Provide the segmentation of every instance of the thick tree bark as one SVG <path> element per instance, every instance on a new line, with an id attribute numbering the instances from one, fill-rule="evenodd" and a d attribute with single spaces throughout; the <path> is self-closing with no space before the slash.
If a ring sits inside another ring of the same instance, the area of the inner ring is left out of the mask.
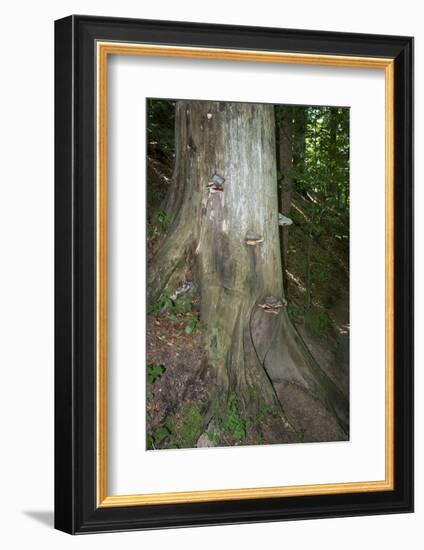
<path id="1" fill-rule="evenodd" d="M 347 427 L 347 412 L 343 396 L 332 382 L 316 364 L 289 320 L 285 306 L 279 238 L 274 112 L 272 106 L 254 104 L 180 101 L 176 108 L 177 157 L 174 181 L 181 195 L 166 239 L 148 269 L 148 301 L 156 301 L 165 288 L 173 289 L 184 276 L 184 269 L 190 264 L 200 289 L 200 319 L 204 329 L 204 341 L 208 356 L 208 374 L 216 390 L 216 396 L 225 398 L 228 391 L 235 391 L 247 414 L 253 416 L 264 406 L 284 407 L 281 397 L 287 384 L 299 384 L 320 399 L 337 417 L 343 426 Z M 281 408 L 281 417 L 289 431 L 290 427 Z"/>

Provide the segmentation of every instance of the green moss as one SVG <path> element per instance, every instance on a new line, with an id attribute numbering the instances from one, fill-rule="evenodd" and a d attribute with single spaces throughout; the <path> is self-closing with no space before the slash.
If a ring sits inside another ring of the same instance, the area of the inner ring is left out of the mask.
<path id="1" fill-rule="evenodd" d="M 180 412 L 166 417 L 163 423 L 147 436 L 147 445 L 148 449 L 165 448 L 192 448 L 196 446 L 197 441 L 201 434 L 201 427 L 202 417 L 199 404 L 190 404 L 182 407 Z"/>
<path id="2" fill-rule="evenodd" d="M 182 410 L 180 418 L 178 422 L 178 429 L 175 434 L 176 439 L 180 447 L 187 448 L 194 447 L 201 434 L 201 427 L 202 417 L 199 406 L 196 404 L 191 405 L 186 405 Z"/>

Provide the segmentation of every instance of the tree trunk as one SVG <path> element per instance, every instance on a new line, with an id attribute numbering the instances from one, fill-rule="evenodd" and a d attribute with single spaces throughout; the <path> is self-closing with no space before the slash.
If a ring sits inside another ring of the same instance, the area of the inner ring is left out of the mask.
<path id="1" fill-rule="evenodd" d="M 296 138 L 293 143 L 293 163 L 295 170 L 301 174 L 305 174 L 306 146 L 307 124 L 307 113 L 306 108 L 295 108 L 293 111 L 294 117 L 293 126 L 294 124 Z"/>
<path id="2" fill-rule="evenodd" d="M 186 170 L 189 169 L 189 165 L 183 161 L 183 155 L 180 154 L 181 146 L 180 141 L 184 144 L 187 140 L 187 123 L 183 126 L 181 126 L 181 121 L 184 120 L 180 111 L 185 108 L 184 102 L 177 102 L 175 109 L 175 141 L 174 145 L 175 149 L 175 161 L 173 174 L 171 184 L 162 206 L 165 211 L 169 214 L 171 219 L 174 219 L 180 208 L 182 200 L 184 196 L 184 188 L 187 177 Z"/>
<path id="3" fill-rule="evenodd" d="M 329 148 L 332 165 L 331 164 L 332 172 L 329 177 L 328 182 L 328 195 L 334 195 L 337 193 L 338 183 L 338 155 L 337 138 L 338 116 L 338 112 L 335 108 L 330 111 L 330 122 L 329 126 L 330 138 Z"/>
<path id="4" fill-rule="evenodd" d="M 164 243 L 148 269 L 148 297 L 150 302 L 157 300 L 165 288 L 172 289 L 183 278 L 185 266 L 191 265 L 200 289 L 200 318 L 204 331 L 204 342 L 208 357 L 208 376 L 216 389 L 215 398 L 223 400 L 230 390 L 236 393 L 247 415 L 253 418 L 264 405 L 280 409 L 283 423 L 291 430 L 283 411 L 284 405 L 275 393 L 290 383 L 301 385 L 318 398 L 336 415 L 343 427 L 347 428 L 347 410 L 342 394 L 314 361 L 289 320 L 285 306 L 279 238 L 274 111 L 271 105 L 190 101 L 179 101 L 176 110 L 176 170 L 173 181 L 181 194 L 178 207 Z"/>
<path id="5" fill-rule="evenodd" d="M 293 170 L 293 126 L 291 118 L 291 108 L 287 108 L 278 126 L 279 140 L 279 145 L 278 149 L 279 157 L 279 170 L 284 173 L 280 183 L 280 204 L 281 212 L 285 217 L 290 217 L 293 183 L 292 177 L 288 173 Z M 290 226 L 281 226 L 282 256 L 283 278 L 285 288 L 287 285 L 286 276 L 287 260 Z"/>

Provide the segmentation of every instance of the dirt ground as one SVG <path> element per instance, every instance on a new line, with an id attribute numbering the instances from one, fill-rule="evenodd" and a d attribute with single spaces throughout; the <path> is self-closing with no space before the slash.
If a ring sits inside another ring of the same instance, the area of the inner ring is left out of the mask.
<path id="1" fill-rule="evenodd" d="M 201 329 L 197 328 L 192 334 L 185 334 L 186 319 L 184 315 L 179 316 L 178 321 L 171 321 L 169 315 L 158 316 L 148 315 L 147 342 L 147 356 L 148 364 L 155 364 L 163 366 L 163 373 L 154 383 L 148 384 L 147 417 L 147 434 L 155 433 L 171 416 L 178 428 L 179 417 L 191 407 L 197 407 L 201 414 L 208 410 L 209 400 L 209 392 L 204 380 L 207 358 L 203 350 Z M 210 441 L 201 435 L 206 433 L 211 426 L 199 424 L 196 441 L 192 440 L 190 446 L 211 446 L 268 444 L 346 440 L 346 436 L 334 418 L 320 402 L 298 386 L 291 384 L 284 387 L 276 386 L 276 392 L 284 406 L 284 411 L 296 431 L 296 435 L 287 433 L 279 418 L 270 411 L 263 415 L 256 424 L 248 424 L 242 441 L 237 440 L 225 431 L 221 431 L 218 441 Z M 300 327 L 300 331 L 307 345 L 324 370 L 331 376 L 341 389 L 346 390 L 345 373 L 340 374 L 340 363 L 337 363 L 337 356 L 323 342 L 313 338 L 304 327 Z M 166 437 L 155 443 L 154 448 L 168 448 L 170 439 Z"/>
<path id="2" fill-rule="evenodd" d="M 147 412 L 149 420 L 148 429 L 153 430 L 163 422 L 166 417 L 185 405 L 195 403 L 207 403 L 208 399 L 207 389 L 201 379 L 201 369 L 205 366 L 206 356 L 203 350 L 200 331 L 196 330 L 190 335 L 185 333 L 184 329 L 185 325 L 184 316 L 180 316 L 176 322 L 172 322 L 168 315 L 156 317 L 150 314 L 147 319 L 147 364 L 156 364 L 164 366 L 164 372 L 155 383 L 149 385 L 147 408 Z"/>

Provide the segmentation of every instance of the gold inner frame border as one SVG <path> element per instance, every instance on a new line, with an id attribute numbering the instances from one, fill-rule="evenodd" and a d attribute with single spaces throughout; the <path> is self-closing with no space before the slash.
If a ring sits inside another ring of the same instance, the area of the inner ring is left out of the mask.
<path id="1" fill-rule="evenodd" d="M 96 228 L 97 237 L 96 270 L 97 280 L 96 313 L 97 328 L 96 341 L 96 439 L 97 507 L 143 506 L 141 505 L 205 502 L 233 500 L 367 492 L 394 490 L 394 60 L 389 58 L 379 58 L 244 50 L 157 45 L 136 43 L 96 41 L 97 82 L 96 93 L 97 110 L 96 115 L 97 144 L 96 153 L 96 184 L 97 196 L 96 213 L 97 217 Z M 122 495 L 109 496 L 107 489 L 107 262 L 107 63 L 109 55 L 128 55 L 259 62 L 359 68 L 384 69 L 385 74 L 385 383 L 385 480 L 321 484 L 225 489 L 179 492 Z"/>

